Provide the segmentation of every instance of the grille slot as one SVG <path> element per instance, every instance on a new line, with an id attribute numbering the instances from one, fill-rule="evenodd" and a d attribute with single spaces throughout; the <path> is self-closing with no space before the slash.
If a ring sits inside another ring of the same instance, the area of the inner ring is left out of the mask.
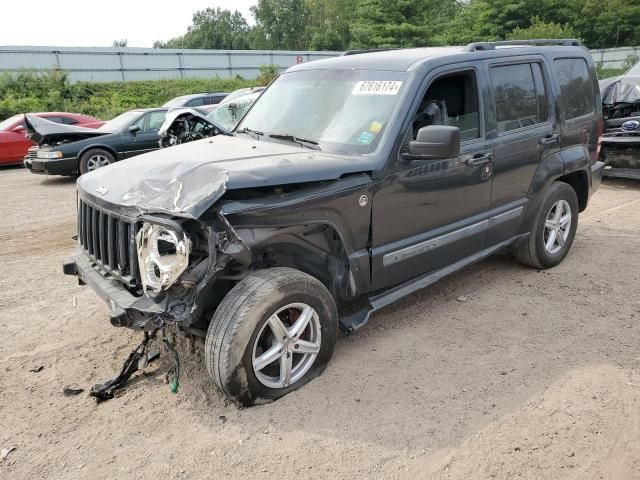
<path id="1" fill-rule="evenodd" d="M 140 284 L 135 244 L 136 222 L 98 207 L 83 200 L 79 200 L 78 207 L 78 243 L 99 268 L 130 286 L 135 287 Z"/>

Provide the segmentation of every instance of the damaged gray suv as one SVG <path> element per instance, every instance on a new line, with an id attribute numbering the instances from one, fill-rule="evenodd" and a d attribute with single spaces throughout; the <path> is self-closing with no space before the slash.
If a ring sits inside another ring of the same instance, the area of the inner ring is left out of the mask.
<path id="1" fill-rule="evenodd" d="M 363 326 L 374 311 L 494 253 L 507 250 L 525 264 L 540 269 L 556 266 L 568 253 L 576 232 L 578 217 L 601 180 L 603 163 L 597 161 L 598 134 L 602 131 L 602 115 L 596 76 L 590 54 L 575 40 L 475 43 L 464 47 L 430 48 L 354 53 L 292 67 L 270 85 L 233 132 L 151 153 L 83 175 L 78 181 L 78 252 L 65 261 L 64 271 L 90 286 L 108 303 L 112 325 L 153 332 L 170 325 L 186 335 L 205 337 L 205 360 L 211 377 L 229 399 L 246 406 L 279 398 L 319 375 L 332 357 L 339 329 L 349 333 Z"/>

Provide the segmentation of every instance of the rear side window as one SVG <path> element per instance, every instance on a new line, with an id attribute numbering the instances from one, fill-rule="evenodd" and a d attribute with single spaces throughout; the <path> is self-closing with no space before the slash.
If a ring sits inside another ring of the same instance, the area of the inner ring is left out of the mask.
<path id="1" fill-rule="evenodd" d="M 497 122 L 498 134 L 530 126 L 547 121 L 548 117 L 548 106 L 544 83 L 540 65 L 536 63 L 526 63 L 520 64 L 492 67 L 490 70 L 491 80 L 494 92 L 497 115 Z"/>
<path id="2" fill-rule="evenodd" d="M 68 125 L 74 125 L 78 123 L 78 121 L 70 117 L 61 117 L 61 123 Z"/>
<path id="3" fill-rule="evenodd" d="M 200 97 L 189 101 L 186 105 L 188 107 L 193 107 L 200 106 L 208 104 L 208 97 Z"/>
<path id="4" fill-rule="evenodd" d="M 561 102 L 565 119 L 571 119 L 586 115 L 593 113 L 595 109 L 594 94 L 594 87 L 589 72 L 588 66 L 585 60 L 581 58 L 569 58 L 565 59 L 559 59 L 554 61 L 556 68 L 556 77 L 561 93 Z"/>

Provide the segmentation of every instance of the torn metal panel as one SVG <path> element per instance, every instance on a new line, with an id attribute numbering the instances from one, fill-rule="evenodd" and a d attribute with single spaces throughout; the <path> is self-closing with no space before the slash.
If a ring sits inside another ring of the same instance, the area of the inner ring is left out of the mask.
<path id="1" fill-rule="evenodd" d="M 55 144 L 64 141 L 73 141 L 93 137 L 107 135 L 114 132 L 105 130 L 95 129 L 57 123 L 35 116 L 29 114 L 25 114 L 25 123 L 28 137 L 33 141 L 40 145 L 45 144 Z"/>
<path id="2" fill-rule="evenodd" d="M 612 81 L 601 84 L 601 89 L 602 103 L 605 105 L 613 105 L 621 103 L 631 103 L 640 102 L 640 76 L 622 76 Z"/>

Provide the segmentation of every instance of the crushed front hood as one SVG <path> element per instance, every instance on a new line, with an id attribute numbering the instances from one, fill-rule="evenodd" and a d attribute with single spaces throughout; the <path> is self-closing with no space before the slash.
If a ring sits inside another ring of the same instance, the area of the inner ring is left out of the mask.
<path id="1" fill-rule="evenodd" d="M 62 124 L 53 122 L 33 115 L 25 114 L 25 123 L 27 131 L 27 136 L 33 141 L 40 145 L 47 144 L 59 143 L 63 141 L 73 141 L 98 136 L 106 135 L 112 133 L 108 131 Z"/>
<path id="2" fill-rule="evenodd" d="M 605 105 L 614 105 L 620 103 L 631 103 L 640 102 L 640 76 L 622 76 L 613 80 L 600 82 L 601 89 L 602 103 Z"/>
<path id="3" fill-rule="evenodd" d="M 78 181 L 78 186 L 81 191 L 110 203 L 123 206 L 135 207 L 142 213 L 165 213 L 190 218 L 197 218 L 216 202 L 227 190 L 339 179 L 340 175 L 371 170 L 368 159 L 330 154 L 290 145 L 229 136 L 217 136 L 146 154 L 102 168 L 81 176 Z"/>

